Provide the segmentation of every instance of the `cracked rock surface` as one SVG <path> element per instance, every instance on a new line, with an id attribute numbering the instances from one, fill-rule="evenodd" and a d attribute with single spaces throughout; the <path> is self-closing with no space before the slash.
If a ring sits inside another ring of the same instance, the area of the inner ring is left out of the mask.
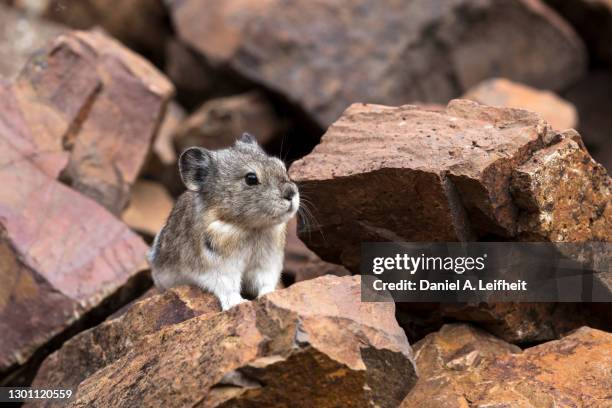
<path id="1" fill-rule="evenodd" d="M 77 396 L 71 403 L 72 407 L 189 405 L 237 407 L 277 406 L 308 407 L 366 406 L 396 407 L 415 383 L 416 377 L 411 348 L 402 329 L 396 323 L 393 303 L 360 303 L 360 276 L 344 277 L 325 276 L 296 284 L 287 289 L 277 290 L 256 301 L 247 302 L 225 312 L 217 312 L 218 304 L 210 302 L 211 296 L 198 291 L 188 293 L 173 291 L 145 299 L 119 317 L 74 338 L 47 360 L 35 381 L 40 386 L 60 385 L 65 377 L 78 384 Z M 97 363 L 87 371 L 74 375 L 72 363 L 74 356 L 93 360 Z"/>
<path id="2" fill-rule="evenodd" d="M 415 345 L 415 355 L 421 378 L 400 406 L 404 408 L 415 407 L 441 408 L 460 407 L 512 407 L 521 408 L 544 407 L 609 407 L 609 389 L 612 378 L 609 368 L 612 363 L 612 334 L 584 327 L 558 340 L 545 343 L 524 350 L 495 338 L 489 334 L 464 324 L 445 325 L 439 332 L 429 335 Z"/>

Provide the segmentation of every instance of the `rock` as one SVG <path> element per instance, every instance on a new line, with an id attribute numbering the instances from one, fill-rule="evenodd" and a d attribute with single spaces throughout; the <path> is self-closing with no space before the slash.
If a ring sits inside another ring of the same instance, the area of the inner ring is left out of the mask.
<path id="1" fill-rule="evenodd" d="M 129 205 L 122 215 L 122 219 L 129 227 L 145 236 L 150 242 L 165 224 L 166 220 L 174 205 L 174 201 L 165 188 L 159 183 L 143 180 L 139 180 L 134 184 Z"/>
<path id="2" fill-rule="evenodd" d="M 25 154 L 42 151 L 32 159 L 52 177 L 60 179 L 78 191 L 96 200 L 116 215 L 120 214 L 128 201 L 130 188 L 138 175 L 160 123 L 166 104 L 173 92 L 172 85 L 146 61 L 102 34 L 93 32 L 74 32 L 57 38 L 44 54 L 30 61 L 16 80 L 14 87 L 16 95 L 15 109 L 19 110 L 34 131 L 23 136 L 20 146 Z"/>
<path id="3" fill-rule="evenodd" d="M 576 109 L 572 104 L 564 100 L 555 94 L 549 91 L 540 90 L 521 84 L 513 82 L 503 78 L 486 80 L 469 90 L 462 98 L 473 100 L 482 104 L 501 107 L 518 108 L 534 112 L 538 114 L 551 125 L 554 129 L 561 130 L 572 128 L 576 128 L 578 121 Z"/>
<path id="4" fill-rule="evenodd" d="M 360 303 L 360 280 L 358 276 L 340 278 L 328 276 L 296 284 L 287 289 L 276 291 L 255 302 L 246 302 L 226 312 L 200 315 L 178 324 L 173 324 L 141 338 L 137 345 L 114 361 L 92 373 L 78 385 L 77 394 L 70 406 L 109 406 L 190 405 L 197 403 L 203 406 L 272 406 L 321 407 L 344 406 L 366 407 L 375 403 L 382 407 L 396 407 L 416 381 L 410 346 L 394 318 L 394 306 L 390 303 Z M 70 354 L 63 347 L 48 360 L 34 384 L 45 387 L 58 384 L 63 376 L 60 362 Z M 84 347 L 85 352 L 92 352 L 93 347 Z M 44 373 L 56 373 L 48 377 Z"/>
<path id="5" fill-rule="evenodd" d="M 220 311 L 218 302 L 214 295 L 206 293 L 195 287 L 184 286 L 171 289 L 163 293 L 154 293 L 147 297 L 126 307 L 122 314 L 116 316 L 93 328 L 83 332 L 72 338 L 63 345 L 60 351 L 51 354 L 40 368 L 33 386 L 53 383 L 64 385 L 66 389 L 75 389 L 84 380 L 106 366 L 112 364 L 130 351 L 143 345 L 145 336 L 159 331 L 165 327 L 176 324 L 200 315 L 212 316 Z"/>
<path id="6" fill-rule="evenodd" d="M 538 0 L 464 0 L 440 2 L 437 7 L 430 7 L 427 0 L 409 2 L 361 0 L 349 4 L 327 0 L 314 3 L 306 0 L 266 1 L 234 0 L 203 5 L 197 0 L 170 2 L 172 18 L 180 38 L 222 71 L 236 72 L 244 78 L 258 83 L 298 105 L 324 128 L 336 120 L 345 108 L 356 101 L 399 105 L 411 102 L 447 102 L 486 78 L 504 77 L 539 88 L 558 90 L 572 83 L 585 72 L 586 52 L 580 39 L 560 17 Z"/>
<path id="7" fill-rule="evenodd" d="M 110 3 L 106 0 L 39 0 L 35 1 L 25 0 L 13 0 L 14 6 L 22 9 L 31 14 L 35 14 L 60 23 L 72 28 L 82 30 L 101 27 L 112 36 L 131 48 L 160 63 L 163 58 L 163 45 L 170 36 L 171 30 L 166 9 L 162 0 L 126 0 Z"/>
<path id="8" fill-rule="evenodd" d="M 584 242 L 597 241 L 612 242 L 612 216 L 611 181 L 604 167 L 594 161 L 581 145 L 569 138 L 554 145 L 538 151 L 525 163 L 513 170 L 511 189 L 515 200 L 522 210 L 518 223 L 518 232 L 522 239 L 529 241 Z"/>
<path id="9" fill-rule="evenodd" d="M 444 113 L 407 106 L 394 108 L 377 105 L 354 104 L 329 129 L 313 152 L 290 167 L 290 175 L 307 195 L 317 215 L 318 223 L 308 235 L 300 231 L 300 237 L 324 260 L 342 264 L 357 273 L 361 242 L 390 241 L 422 242 L 471 240 L 475 237 L 492 234 L 510 237 L 516 235 L 517 209 L 508 190 L 512 168 L 524 162 L 553 135 L 551 129 L 534 114 L 519 110 L 488 107 L 469 101 L 456 100 L 450 103 Z"/>
<path id="10" fill-rule="evenodd" d="M 604 407 L 609 399 L 609 385 L 612 380 L 612 375 L 609 369 L 612 359 L 610 352 L 612 345 L 612 334 L 584 327 L 561 339 L 542 344 L 522 351 L 487 334 L 465 325 L 450 325 L 444 327 L 437 333 L 430 335 L 415 345 L 415 352 L 420 378 L 416 385 L 400 406 L 405 408 L 425 406 L 429 408 L 456 407 L 556 407 Z"/>
<path id="11" fill-rule="evenodd" d="M 287 286 L 297 282 L 311 279 L 328 274 L 338 276 L 343 276 L 350 275 L 349 271 L 340 265 L 330 263 L 323 261 L 313 252 L 298 238 L 296 229 L 298 224 L 293 218 L 288 225 L 282 281 Z"/>
<path id="12" fill-rule="evenodd" d="M 587 147 L 595 159 L 607 168 L 609 173 L 612 171 L 612 144 L 610 134 L 612 127 L 612 116 L 609 111 L 610 99 L 612 92 L 612 74 L 606 71 L 594 71 L 570 87 L 562 96 L 576 106 L 580 119 L 578 130 L 582 136 Z"/>
<path id="13" fill-rule="evenodd" d="M 612 67 L 612 49 L 610 45 L 612 42 L 612 3 L 608 0 L 577 0 L 573 1 L 555 0 L 546 0 L 546 2 L 562 15 L 566 20 L 570 22 L 584 40 L 589 50 L 592 57 L 597 61 L 608 65 L 608 67 Z"/>
<path id="14" fill-rule="evenodd" d="M 359 273 L 361 242 L 392 241 L 398 242 L 467 241 L 480 239 L 564 241 L 569 242 L 592 240 L 610 242 L 610 177 L 594 162 L 583 148 L 578 134 L 573 131 L 558 133 L 534 114 L 516 109 L 487 107 L 470 101 L 451 101 L 445 112 L 437 112 L 414 106 L 392 107 L 358 104 L 351 106 L 337 122 L 332 125 L 312 153 L 291 165 L 290 174 L 307 196 L 317 218 L 310 231 L 299 231 L 300 238 L 323 260 L 341 264 L 354 273 Z M 399 321 L 411 335 L 419 335 L 451 319 L 475 322 L 507 340 L 520 343 L 549 340 L 590 320 L 587 309 L 569 305 L 499 304 L 471 306 L 405 304 L 398 307 L 404 315 Z"/>
<path id="15" fill-rule="evenodd" d="M 324 260 L 343 264 L 356 273 L 361 242 L 388 241 L 422 242 L 471 240 L 479 237 L 532 238 L 537 234 L 540 240 L 581 241 L 585 238 L 601 241 L 609 240 L 610 219 L 608 212 L 610 198 L 609 177 L 601 166 L 594 162 L 582 147 L 580 137 L 576 132 L 557 133 L 535 114 L 515 109 L 488 107 L 464 100 L 450 102 L 445 112 L 435 112 L 412 106 L 392 107 L 358 104 L 352 105 L 336 123 L 332 125 L 312 153 L 291 165 L 290 174 L 307 195 L 317 214 L 318 222 L 308 234 L 300 231 L 300 237 Z M 550 213 L 549 226 L 531 225 L 546 212 Z M 570 176 L 563 174 L 564 168 L 575 169 Z M 566 223 L 572 231 L 559 232 Z M 558 202 L 551 209 L 550 200 Z"/>
<path id="16" fill-rule="evenodd" d="M 20 13 L 0 4 L 0 77 L 7 79 L 13 79 L 20 71 L 30 57 L 34 55 L 43 48 L 50 40 L 67 30 L 61 26 L 35 17 Z"/>
<path id="17" fill-rule="evenodd" d="M 22 141 L 35 140 L 34 129 L 14 110 L 15 102 L 5 83 L 0 86 L 0 177 L 2 184 L 0 191 L 0 276 L 3 283 L 0 294 L 0 377 L 27 369 L 36 355 L 51 341 L 61 341 L 63 334 L 79 324 L 84 319 L 100 313 L 133 292 L 145 277 L 147 245 L 140 238 L 97 203 L 55 180 L 44 171 L 45 150 L 26 152 Z"/>
<path id="18" fill-rule="evenodd" d="M 211 149 L 219 149 L 231 146 L 242 133 L 247 132 L 253 134 L 261 145 L 265 145 L 281 132 L 282 126 L 280 119 L 276 115 L 272 107 L 262 94 L 254 92 L 209 100 L 193 113 L 179 126 L 173 139 L 176 149 L 179 153 L 192 146 L 200 146 Z"/>

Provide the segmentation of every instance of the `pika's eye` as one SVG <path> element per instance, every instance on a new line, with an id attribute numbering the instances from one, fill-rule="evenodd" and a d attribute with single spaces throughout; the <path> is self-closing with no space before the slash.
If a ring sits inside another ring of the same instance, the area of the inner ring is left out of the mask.
<path id="1" fill-rule="evenodd" d="M 259 181 L 257 175 L 253 172 L 248 172 L 245 177 L 245 181 L 247 185 L 251 186 L 259 184 Z"/>

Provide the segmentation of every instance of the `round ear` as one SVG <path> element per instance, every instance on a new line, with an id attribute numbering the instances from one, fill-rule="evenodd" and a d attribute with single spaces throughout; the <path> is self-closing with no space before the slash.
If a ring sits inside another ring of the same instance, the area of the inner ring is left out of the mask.
<path id="1" fill-rule="evenodd" d="M 251 134 L 247 132 L 244 132 L 238 140 L 241 142 L 249 144 L 257 144 L 257 141 L 255 137 Z"/>
<path id="2" fill-rule="evenodd" d="M 183 152 L 179 159 L 179 170 L 181 178 L 187 189 L 194 191 L 201 191 L 203 188 L 207 178 L 211 172 L 213 164 L 211 152 L 203 148 L 197 147 L 190 147 Z"/>

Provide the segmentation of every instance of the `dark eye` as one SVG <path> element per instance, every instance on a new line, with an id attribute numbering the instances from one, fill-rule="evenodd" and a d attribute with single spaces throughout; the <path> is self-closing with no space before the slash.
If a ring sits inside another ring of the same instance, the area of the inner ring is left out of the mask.
<path id="1" fill-rule="evenodd" d="M 251 186 L 259 184 L 259 181 L 257 175 L 253 172 L 248 172 L 245 177 L 245 181 L 247 185 Z"/>

